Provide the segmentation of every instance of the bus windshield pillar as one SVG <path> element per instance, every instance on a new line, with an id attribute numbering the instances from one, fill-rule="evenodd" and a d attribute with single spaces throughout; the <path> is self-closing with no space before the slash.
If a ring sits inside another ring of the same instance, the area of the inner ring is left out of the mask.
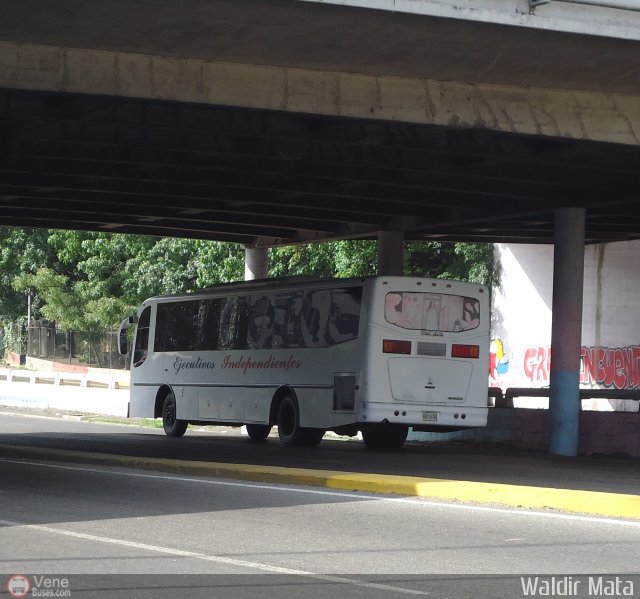
<path id="1" fill-rule="evenodd" d="M 402 231 L 378 231 L 378 238 L 377 252 L 378 262 L 378 275 L 389 276 L 403 276 L 404 235 Z"/>
<path id="2" fill-rule="evenodd" d="M 268 277 L 268 252 L 267 248 L 256 248 L 249 245 L 245 245 L 245 280 L 264 279 Z"/>
<path id="3" fill-rule="evenodd" d="M 549 451 L 553 455 L 576 456 L 578 451 L 580 404 L 579 385 L 583 295 L 585 223 L 585 208 L 564 208 L 556 211 L 555 219 L 551 351 L 550 396 L 550 444 Z"/>

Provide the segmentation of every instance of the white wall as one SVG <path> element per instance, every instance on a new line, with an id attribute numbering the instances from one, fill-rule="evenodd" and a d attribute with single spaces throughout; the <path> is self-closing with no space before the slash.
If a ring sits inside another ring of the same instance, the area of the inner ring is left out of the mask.
<path id="1" fill-rule="evenodd" d="M 640 241 L 625 242 L 586 246 L 585 251 L 585 274 L 582 339 L 583 371 L 581 378 L 582 386 L 632 389 L 640 386 L 640 257 Z M 492 352 L 496 355 L 491 374 L 491 384 L 502 387 L 541 387 L 549 385 L 549 346 L 551 342 L 551 319 L 553 260 L 553 247 L 549 245 L 499 244 L 495 246 L 499 272 L 499 281 L 493 295 L 492 324 Z M 500 356 L 500 340 L 505 354 Z"/>

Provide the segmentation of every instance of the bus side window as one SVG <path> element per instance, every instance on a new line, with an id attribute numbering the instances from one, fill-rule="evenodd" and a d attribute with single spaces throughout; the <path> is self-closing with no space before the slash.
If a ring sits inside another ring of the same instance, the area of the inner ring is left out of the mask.
<path id="1" fill-rule="evenodd" d="M 275 299 L 274 327 L 272 344 L 274 347 L 289 348 L 305 347 L 301 329 L 302 315 L 303 293 L 298 291 L 278 293 Z"/>
<path id="2" fill-rule="evenodd" d="M 150 320 L 151 306 L 147 306 L 143 311 L 139 318 L 137 326 L 135 344 L 134 348 L 133 363 L 134 367 L 138 367 L 144 363 L 148 354 Z"/>
<path id="3" fill-rule="evenodd" d="M 305 347 L 327 347 L 327 342 L 326 335 L 330 312 L 331 302 L 331 291 L 328 289 L 317 289 L 306 292 L 302 306 L 302 335 Z"/>
<path id="4" fill-rule="evenodd" d="M 198 302 L 194 301 L 184 301 L 173 304 L 168 315 L 168 320 L 166 338 L 166 351 L 190 351 L 194 350 L 197 343 L 197 324 L 196 320 L 198 312 Z"/>
<path id="5" fill-rule="evenodd" d="M 163 352 L 167 351 L 167 331 L 170 313 L 170 304 L 161 303 L 157 305 L 156 314 L 156 320 L 154 344 L 154 352 Z"/>
<path id="6" fill-rule="evenodd" d="M 233 349 L 248 349 L 247 338 L 249 322 L 249 313 L 246 297 L 238 297 L 237 300 L 235 312 L 235 328 L 233 342 Z"/>
<path id="7" fill-rule="evenodd" d="M 198 349 L 204 351 L 214 350 L 218 349 L 218 339 L 220 324 L 220 315 L 221 305 L 219 300 L 211 299 L 202 301 L 200 307 L 199 336 L 198 345 Z"/>
<path id="8" fill-rule="evenodd" d="M 233 296 L 226 299 L 222 299 L 223 305 L 220 316 L 220 323 L 218 339 L 218 349 L 230 349 L 231 345 L 231 341 L 233 316 L 236 300 Z"/>
<path id="9" fill-rule="evenodd" d="M 226 301 L 221 313 L 220 322 L 218 344 L 219 349 L 247 349 L 247 337 L 249 316 L 245 297 L 230 297 Z"/>
<path id="10" fill-rule="evenodd" d="M 247 341 L 249 347 L 256 349 L 266 349 L 271 348 L 273 335 L 275 312 L 274 306 L 270 297 L 266 295 L 250 296 L 251 306 L 249 310 L 248 320 Z"/>
<path id="11" fill-rule="evenodd" d="M 361 296 L 362 292 L 362 287 L 354 287 L 356 288 L 333 289 L 332 294 L 329 324 L 327 335 L 330 344 L 336 344 L 358 338 Z"/>

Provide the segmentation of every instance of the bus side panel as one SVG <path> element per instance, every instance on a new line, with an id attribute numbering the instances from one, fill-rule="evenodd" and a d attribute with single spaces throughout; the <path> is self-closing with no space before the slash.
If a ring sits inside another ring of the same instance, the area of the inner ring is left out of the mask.
<path id="1" fill-rule="evenodd" d="M 129 413 L 129 418 L 154 418 L 155 401 L 158 389 L 158 385 L 142 385 L 133 383 L 131 387 L 131 397 Z"/>
<path id="2" fill-rule="evenodd" d="M 305 427 L 328 429 L 339 426 L 353 424 L 357 420 L 354 412 L 339 413 L 333 410 L 333 389 L 316 389 L 302 388 L 295 390 L 297 395 L 300 412 L 300 426 Z"/>
<path id="3" fill-rule="evenodd" d="M 267 388 L 245 388 L 244 406 L 245 410 L 244 421 L 251 423 L 268 423 L 269 418 L 270 402 L 276 391 L 276 387 L 271 387 Z"/>
<path id="4" fill-rule="evenodd" d="M 359 338 L 354 340 L 323 349 L 308 349 L 300 352 L 301 362 L 304 367 L 298 377 L 291 383 L 297 397 L 300 413 L 300 423 L 302 427 L 311 427 L 327 429 L 339 426 L 351 424 L 357 422 L 357 399 L 354 403 L 353 410 L 334 409 L 334 386 L 337 378 L 349 373 L 359 382 L 363 360 L 362 355 L 363 340 Z M 296 386 L 297 382 L 306 386 Z"/>
<path id="5" fill-rule="evenodd" d="M 328 428 L 334 425 L 331 411 L 332 403 L 332 389 L 304 388 L 297 388 L 295 391 L 298 401 L 300 413 L 300 426 L 305 427 Z"/>
<path id="6" fill-rule="evenodd" d="M 203 386 L 198 388 L 198 420 L 220 420 L 220 389 L 217 387 Z"/>
<path id="7" fill-rule="evenodd" d="M 198 420 L 198 388 L 194 386 L 177 386 L 172 388 L 176 398 L 176 417 L 180 420 Z"/>

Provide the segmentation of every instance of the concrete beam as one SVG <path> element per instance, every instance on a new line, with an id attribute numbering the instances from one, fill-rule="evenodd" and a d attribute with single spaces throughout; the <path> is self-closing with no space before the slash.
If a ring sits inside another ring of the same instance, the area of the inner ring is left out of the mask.
<path id="1" fill-rule="evenodd" d="M 489 85 L 279 67 L 160 57 L 150 55 L 0 42 L 0 87 L 17 89 L 104 95 L 176 101 L 406 122 L 588 140 L 635 145 L 640 144 L 640 93 L 632 95 Z"/>

